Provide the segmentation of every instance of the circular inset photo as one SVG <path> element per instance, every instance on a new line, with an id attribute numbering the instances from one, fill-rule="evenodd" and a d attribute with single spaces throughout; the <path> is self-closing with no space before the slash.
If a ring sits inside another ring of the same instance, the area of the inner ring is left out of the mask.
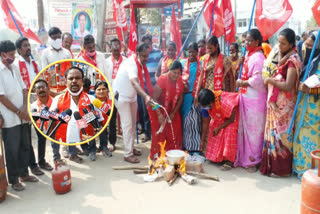
<path id="1" fill-rule="evenodd" d="M 114 104 L 113 92 L 108 81 L 102 72 L 92 65 L 84 61 L 72 59 L 61 60 L 51 64 L 46 67 L 40 72 L 32 83 L 28 95 L 28 110 L 33 123 L 37 130 L 45 137 L 51 141 L 59 144 L 71 146 L 82 144 L 92 141 L 101 134 L 110 122 Z"/>

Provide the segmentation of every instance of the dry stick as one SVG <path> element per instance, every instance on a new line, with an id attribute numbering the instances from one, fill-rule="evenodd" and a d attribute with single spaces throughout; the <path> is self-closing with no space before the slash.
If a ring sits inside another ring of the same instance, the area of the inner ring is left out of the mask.
<path id="1" fill-rule="evenodd" d="M 213 176 L 207 175 L 209 174 L 195 172 L 187 171 L 187 174 L 198 176 L 199 178 L 204 179 L 212 180 L 216 181 L 220 181 L 218 176 Z"/>
<path id="2" fill-rule="evenodd" d="M 190 185 L 195 184 L 197 182 L 197 178 L 193 176 L 185 174 L 180 174 L 180 177 L 186 182 Z"/>
<path id="3" fill-rule="evenodd" d="M 148 170 L 149 166 L 115 166 L 111 168 L 114 170 L 136 170 L 134 169 L 139 170 Z"/>
<path id="4" fill-rule="evenodd" d="M 169 186 L 171 186 L 176 180 L 178 176 L 178 173 L 175 173 L 172 179 L 168 181 Z"/>
<path id="5" fill-rule="evenodd" d="M 147 168 L 146 170 L 140 170 L 136 169 L 138 170 L 133 170 L 133 173 L 136 174 L 147 174 L 148 172 Z"/>

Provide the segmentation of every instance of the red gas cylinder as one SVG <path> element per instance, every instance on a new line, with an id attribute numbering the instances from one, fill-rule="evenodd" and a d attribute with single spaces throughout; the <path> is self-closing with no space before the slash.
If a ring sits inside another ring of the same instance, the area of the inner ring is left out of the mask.
<path id="1" fill-rule="evenodd" d="M 71 176 L 70 169 L 65 163 L 63 164 L 57 164 L 56 162 L 55 167 L 55 168 L 52 173 L 52 179 L 53 187 L 56 193 L 59 194 L 63 194 L 69 192 L 71 189 Z"/>
<path id="2" fill-rule="evenodd" d="M 0 148 L 1 152 L 0 157 L 0 202 L 4 201 L 6 197 L 7 191 L 7 187 L 8 185 L 6 175 L 5 163 L 4 156 L 4 144 L 3 146 L 1 131 L 0 133 Z"/>
<path id="3" fill-rule="evenodd" d="M 7 183 L 5 167 L 4 160 L 4 156 L 2 155 L 0 155 L 0 202 L 4 201 L 6 197 L 7 191 L 7 185 L 8 185 Z"/>
<path id="4" fill-rule="evenodd" d="M 320 157 L 315 154 L 320 154 L 320 150 L 311 151 L 312 163 L 311 169 L 305 172 L 302 178 L 302 189 L 301 214 L 319 214 L 320 212 Z M 318 160 L 318 169 L 316 169 L 316 160 Z"/>

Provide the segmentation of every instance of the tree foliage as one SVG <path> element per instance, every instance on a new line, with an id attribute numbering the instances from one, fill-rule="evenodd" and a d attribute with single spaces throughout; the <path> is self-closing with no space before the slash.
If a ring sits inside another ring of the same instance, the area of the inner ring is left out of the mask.
<path id="1" fill-rule="evenodd" d="M 315 20 L 313 14 L 311 17 L 307 22 L 307 27 L 306 25 L 307 28 L 318 27 L 318 25 Z"/>

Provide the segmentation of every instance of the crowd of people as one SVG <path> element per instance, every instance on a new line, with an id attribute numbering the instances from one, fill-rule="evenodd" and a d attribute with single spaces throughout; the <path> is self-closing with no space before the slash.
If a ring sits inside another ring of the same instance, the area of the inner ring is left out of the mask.
<path id="1" fill-rule="evenodd" d="M 139 163 L 140 150 L 134 148 L 135 134 L 144 133 L 143 143 L 151 140 L 150 159 L 155 159 L 160 153 L 160 142 L 166 141 L 165 150 L 182 149 L 187 151 L 191 154 L 198 153 L 203 155 L 212 162 L 221 163 L 221 170 L 229 170 L 235 167 L 242 167 L 251 173 L 259 170 L 263 174 L 274 177 L 290 176 L 294 172 L 300 177 L 311 165 L 310 151 L 320 148 L 320 113 L 319 88 L 309 88 L 301 80 L 305 72 L 309 72 L 309 76 L 316 74 L 320 75 L 320 45 L 316 44 L 315 54 L 311 60 L 310 73 L 306 68 L 316 36 L 316 32 L 303 33 L 303 41 L 296 42 L 296 36 L 294 31 L 288 28 L 281 31 L 278 37 L 278 44 L 272 48 L 262 37 L 258 29 L 253 29 L 243 35 L 243 44 L 231 43 L 228 57 L 221 52 L 217 37 L 212 36 L 206 40 L 191 43 L 186 47 L 186 59 L 177 59 L 177 50 L 175 42 L 168 42 L 165 53 L 153 47 L 151 35 L 145 35 L 136 49 L 136 53 L 129 57 L 118 38 L 110 40 L 111 56 L 106 59 L 101 52 L 96 51 L 95 38 L 89 34 L 83 38 L 83 48 L 77 58 L 96 66 L 108 80 L 113 91 L 115 103 L 113 114 L 109 115 L 100 111 L 99 124 L 104 125 L 110 116 L 109 129 L 104 130 L 99 137 L 100 146 L 93 140 L 81 145 L 81 150 L 75 146 L 63 147 L 63 157 L 81 164 L 84 160 L 78 155 L 87 155 L 92 161 L 96 160 L 96 153 L 101 151 L 105 157 L 111 157 L 117 141 L 117 113 L 120 117 L 124 148 L 124 160 L 130 163 Z M 33 90 L 38 99 L 30 105 L 39 112 L 47 106 L 51 111 L 64 112 L 70 109 L 83 115 L 82 109 L 95 99 L 105 102 L 110 102 L 108 84 L 104 81 L 94 82 L 94 91 L 86 90 L 86 83 L 83 70 L 78 67 L 70 67 L 63 74 L 67 88 L 62 94 L 49 89 L 51 83 L 43 79 L 34 80 L 40 70 L 59 60 L 75 58 L 71 49 L 72 35 L 68 33 L 63 34 L 59 28 L 53 27 L 49 30 L 49 47 L 43 51 L 39 66 L 31 56 L 30 44 L 27 38 L 20 38 L 14 43 L 8 40 L 0 42 L 1 63 L 0 88 L 0 126 L 4 143 L 8 180 L 14 190 L 19 191 L 25 189 L 21 182 L 38 182 L 37 178 L 28 174 L 28 166 L 34 175 L 43 175 L 42 170 L 52 171 L 52 166 L 45 160 L 46 139 L 36 130 L 38 141 L 38 161 L 37 163 L 31 141 L 31 120 L 27 111 L 27 97 L 29 90 Z M 72 114 L 68 124 L 62 124 L 53 137 L 57 140 L 68 143 L 75 143 L 90 138 L 100 130 L 89 126 L 81 133 L 76 124 L 77 118 Z M 299 103 L 294 128 L 288 131 L 299 91 L 304 94 Z M 63 164 L 59 151 L 60 144 L 51 143 L 55 164 Z M 246 56 L 241 56 L 239 48 L 245 46 L 247 51 Z M 44 130 L 48 129 L 49 124 L 45 123 Z M 16 50 L 20 57 L 15 60 Z M 30 89 L 31 83 L 35 80 L 34 87 Z M 138 122 L 140 129 L 137 133 Z"/>

